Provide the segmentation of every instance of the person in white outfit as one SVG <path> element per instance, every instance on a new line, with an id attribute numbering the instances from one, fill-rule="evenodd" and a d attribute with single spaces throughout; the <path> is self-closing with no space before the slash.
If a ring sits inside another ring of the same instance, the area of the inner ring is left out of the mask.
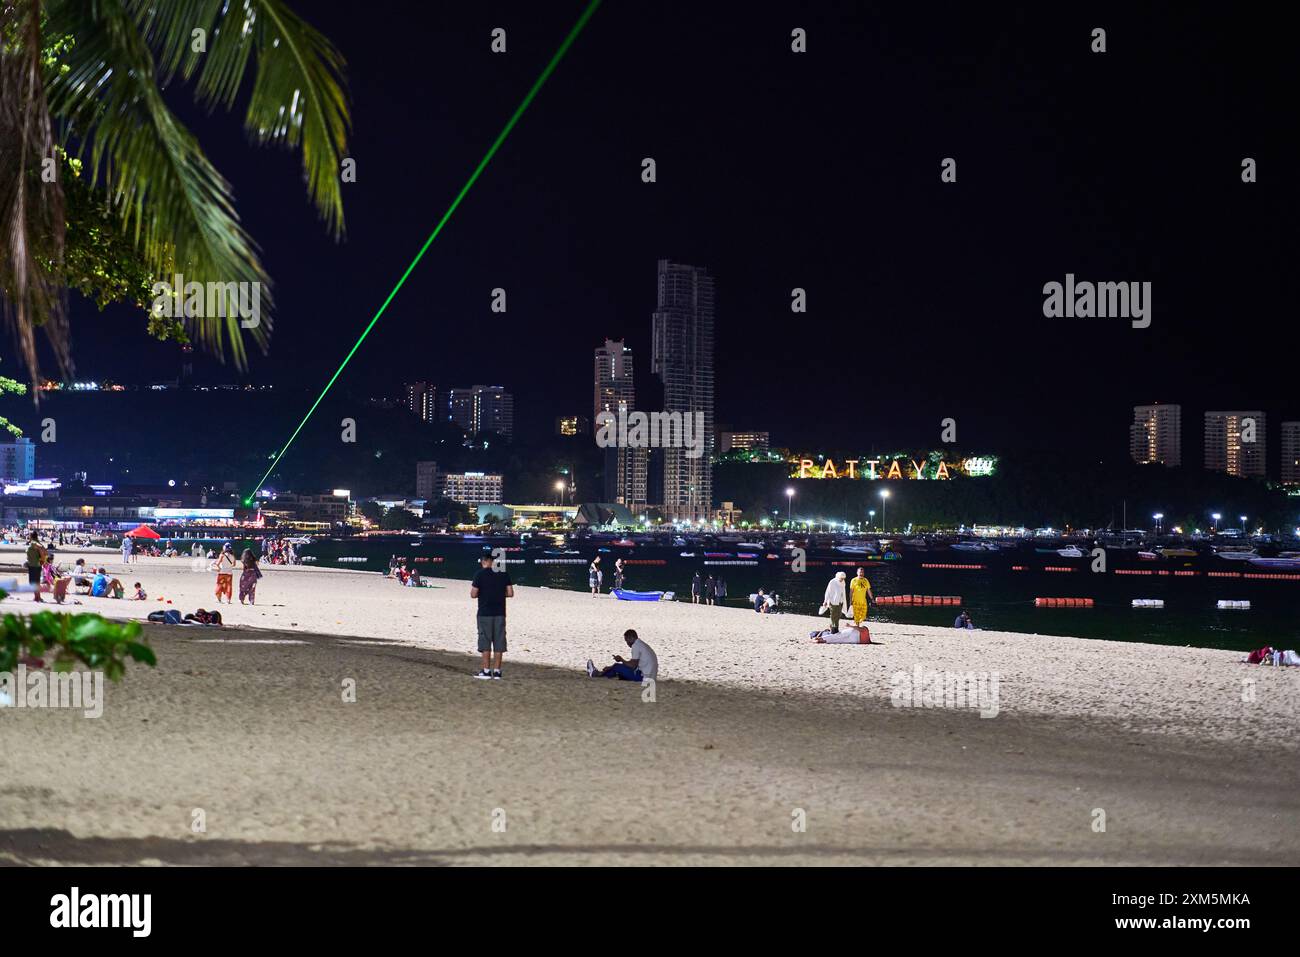
<path id="1" fill-rule="evenodd" d="M 840 618 L 848 616 L 846 583 L 846 574 L 841 570 L 830 581 L 827 586 L 822 606 L 819 610 L 819 614 L 825 614 L 829 608 L 832 631 L 838 632 Z"/>

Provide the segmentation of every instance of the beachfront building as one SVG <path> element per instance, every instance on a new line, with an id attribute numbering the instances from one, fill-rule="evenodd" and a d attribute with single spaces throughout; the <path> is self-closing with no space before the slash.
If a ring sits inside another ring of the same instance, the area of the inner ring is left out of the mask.
<path id="1" fill-rule="evenodd" d="M 1138 464 L 1160 464 L 1171 467 L 1181 466 L 1181 405 L 1154 404 L 1134 407 L 1133 423 L 1130 427 L 1130 452 L 1133 461 Z"/>
<path id="2" fill-rule="evenodd" d="M 1264 411 L 1211 411 L 1205 413 L 1205 469 L 1222 472 L 1238 477 L 1264 477 L 1266 473 L 1266 420 Z"/>
<path id="3" fill-rule="evenodd" d="M 599 426 L 602 415 L 626 416 L 635 410 L 635 391 L 633 379 L 633 353 L 622 341 L 606 339 L 603 346 L 594 351 L 594 423 Z M 605 449 L 605 495 L 610 501 L 624 505 L 635 512 L 643 511 L 647 501 L 649 449 L 612 446 Z"/>
<path id="4" fill-rule="evenodd" d="M 35 473 L 35 447 L 28 437 L 20 437 L 13 442 L 0 444 L 0 484 L 17 484 L 31 481 Z"/>
<path id="5" fill-rule="evenodd" d="M 324 525 L 333 525 L 345 523 L 351 515 L 352 504 L 346 490 L 333 490 L 329 492 L 300 494 L 290 493 L 279 493 L 261 505 L 262 514 L 286 523 Z"/>
<path id="6" fill-rule="evenodd" d="M 461 504 L 474 505 L 499 504 L 503 502 L 503 477 L 499 474 L 488 474 L 481 472 L 465 472 L 444 474 L 441 495 Z"/>
<path id="7" fill-rule="evenodd" d="M 704 446 L 702 455 L 691 457 L 685 447 L 657 449 L 662 462 L 662 511 L 670 521 L 706 521 L 712 519 L 712 456 L 714 452 L 714 323 L 715 283 L 705 268 L 659 260 L 657 279 L 657 307 L 652 317 L 652 369 L 663 381 L 665 412 L 678 413 L 702 425 Z"/>
<path id="8" fill-rule="evenodd" d="M 735 450 L 767 451 L 770 447 L 769 433 L 765 431 L 723 431 L 718 434 L 718 453 L 725 453 Z"/>
<path id="9" fill-rule="evenodd" d="M 433 384 L 421 381 L 406 385 L 406 406 L 411 413 L 421 420 L 427 422 L 433 422 L 437 420 L 436 388 Z"/>
<path id="10" fill-rule="evenodd" d="M 1281 422 L 1281 481 L 1285 484 L 1300 484 L 1300 421 Z"/>

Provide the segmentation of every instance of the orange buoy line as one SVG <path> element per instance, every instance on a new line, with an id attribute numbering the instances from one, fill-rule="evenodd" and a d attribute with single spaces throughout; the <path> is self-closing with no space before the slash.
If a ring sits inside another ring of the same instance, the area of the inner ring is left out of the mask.
<path id="1" fill-rule="evenodd" d="M 649 565 L 662 566 L 667 564 L 667 559 L 642 559 L 624 558 L 622 562 L 626 565 Z"/>
<path id="2" fill-rule="evenodd" d="M 1071 567 L 1057 566 L 1045 566 L 1043 570 L 1049 572 L 1075 572 L 1077 569 Z"/>
<path id="3" fill-rule="evenodd" d="M 876 598 L 876 604 L 895 605 L 935 605 L 946 606 L 959 605 L 963 602 L 960 596 L 903 595 L 883 596 Z"/>
<path id="4" fill-rule="evenodd" d="M 965 569 L 977 569 L 981 570 L 987 567 L 982 564 L 967 564 L 945 563 L 922 563 L 921 568 L 928 568 Z"/>
<path id="5" fill-rule="evenodd" d="M 1094 607 L 1095 603 L 1095 599 L 1089 598 L 1049 597 L 1039 597 L 1034 599 L 1034 603 L 1036 607 Z"/>

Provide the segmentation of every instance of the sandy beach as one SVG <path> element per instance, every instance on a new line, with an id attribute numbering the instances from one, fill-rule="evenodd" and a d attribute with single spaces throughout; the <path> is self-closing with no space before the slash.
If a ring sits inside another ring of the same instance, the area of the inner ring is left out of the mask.
<path id="1" fill-rule="evenodd" d="M 475 681 L 473 604 L 465 581 L 436 580 L 434 588 L 408 589 L 373 574 L 304 567 L 268 567 L 254 607 L 223 606 L 224 630 L 150 626 L 160 665 L 130 668 L 96 720 L 68 711 L 8 709 L 0 715 L 0 861 L 53 863 L 863 863 L 1300 864 L 1300 760 L 1293 726 L 1300 703 L 1300 670 L 1243 666 L 1240 653 L 1033 635 L 880 624 L 872 646 L 814 645 L 806 637 L 821 619 L 674 603 L 628 603 L 571 592 L 519 587 L 510 606 L 505 681 Z M 148 603 L 81 598 L 74 608 L 139 618 L 161 607 L 212 608 L 213 575 L 183 559 L 140 559 L 128 569 L 100 553 L 87 558 L 150 591 Z M 899 674 L 914 675 L 921 672 L 973 673 L 998 679 L 995 718 L 971 708 L 899 707 Z M 637 686 L 585 678 L 585 659 L 607 663 L 630 626 L 657 650 L 662 670 L 652 700 Z M 29 595 L 5 603 L 32 610 Z"/>

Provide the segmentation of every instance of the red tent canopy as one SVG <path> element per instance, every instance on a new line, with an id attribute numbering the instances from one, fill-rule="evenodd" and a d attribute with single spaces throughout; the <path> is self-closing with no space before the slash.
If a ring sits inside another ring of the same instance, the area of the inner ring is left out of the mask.
<path id="1" fill-rule="evenodd" d="M 159 534 L 146 525 L 142 524 L 134 529 L 126 533 L 126 536 L 131 537 L 151 539 L 161 539 Z"/>

